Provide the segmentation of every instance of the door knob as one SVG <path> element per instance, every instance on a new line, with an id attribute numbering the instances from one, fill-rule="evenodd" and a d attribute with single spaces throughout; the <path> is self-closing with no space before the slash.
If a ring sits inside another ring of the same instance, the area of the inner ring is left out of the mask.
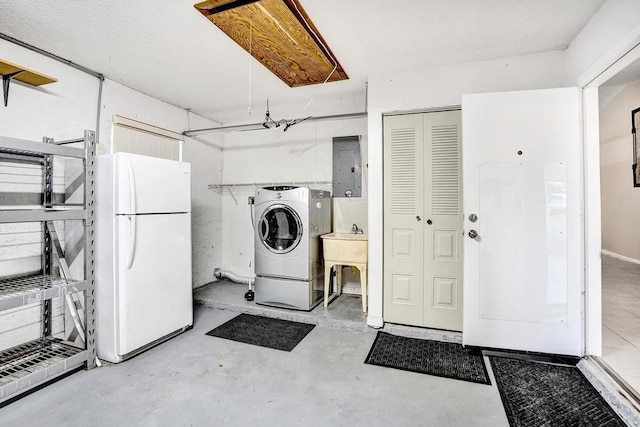
<path id="1" fill-rule="evenodd" d="M 472 230 L 469 231 L 468 236 L 473 239 L 475 239 L 479 236 L 478 235 L 477 231 L 472 229 Z"/>
<path id="2" fill-rule="evenodd" d="M 421 221 L 421 217 L 417 215 L 416 218 L 417 221 Z"/>
<path id="3" fill-rule="evenodd" d="M 431 225 L 433 223 L 431 219 L 429 219 L 425 222 L 427 222 L 427 224 Z"/>

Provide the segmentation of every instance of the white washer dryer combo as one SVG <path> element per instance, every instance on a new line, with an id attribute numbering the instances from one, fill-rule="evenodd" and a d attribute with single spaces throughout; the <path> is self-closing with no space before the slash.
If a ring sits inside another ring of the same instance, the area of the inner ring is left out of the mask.
<path id="1" fill-rule="evenodd" d="M 331 232 L 332 218 L 331 192 L 302 187 L 286 186 L 273 186 L 256 189 L 254 218 L 255 222 L 255 301 L 260 304 L 309 311 L 323 299 L 324 283 L 323 259 L 320 235 Z"/>

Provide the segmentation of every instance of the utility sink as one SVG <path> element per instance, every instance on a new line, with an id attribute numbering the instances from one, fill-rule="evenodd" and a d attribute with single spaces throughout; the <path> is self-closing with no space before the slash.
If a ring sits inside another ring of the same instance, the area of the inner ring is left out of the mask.
<path id="1" fill-rule="evenodd" d="M 323 240 L 323 250 L 325 269 L 325 285 L 324 306 L 327 307 L 328 303 L 331 280 L 330 270 L 333 265 L 349 265 L 357 267 L 360 271 L 362 291 L 362 300 L 363 312 L 367 312 L 367 286 L 368 236 L 365 234 L 343 233 L 331 233 L 320 236 Z M 340 295 L 341 281 L 340 268 L 336 268 L 336 294 Z"/>
<path id="2" fill-rule="evenodd" d="M 331 233 L 320 236 L 323 240 L 323 252 L 325 260 L 341 261 L 345 265 L 352 263 L 350 262 L 363 263 L 367 263 L 367 250 L 368 236 L 365 234 L 343 233 Z"/>

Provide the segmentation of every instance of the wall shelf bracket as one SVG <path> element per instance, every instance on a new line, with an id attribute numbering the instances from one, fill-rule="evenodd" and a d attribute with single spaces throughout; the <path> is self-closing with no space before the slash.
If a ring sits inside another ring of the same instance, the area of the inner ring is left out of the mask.
<path id="1" fill-rule="evenodd" d="M 38 86 L 55 82 L 57 82 L 57 79 L 29 69 L 13 63 L 0 59 L 0 75 L 2 75 L 3 83 L 3 87 L 4 105 L 7 106 L 8 102 L 8 97 L 10 82 L 14 79 L 33 86 Z"/>
<path id="2" fill-rule="evenodd" d="M 8 103 L 9 86 L 12 78 L 24 72 L 24 70 L 21 70 L 10 74 L 6 74 L 2 76 L 3 78 L 3 86 L 4 106 L 6 107 Z"/>

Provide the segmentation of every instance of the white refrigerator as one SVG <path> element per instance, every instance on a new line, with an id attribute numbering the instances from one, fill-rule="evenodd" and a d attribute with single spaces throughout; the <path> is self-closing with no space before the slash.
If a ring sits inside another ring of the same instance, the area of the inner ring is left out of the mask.
<path id="1" fill-rule="evenodd" d="M 193 324 L 191 254 L 191 181 L 190 164 L 176 161 L 125 153 L 96 156 L 95 171 L 95 299 L 96 343 L 98 358 L 117 363 L 183 331 Z"/>

